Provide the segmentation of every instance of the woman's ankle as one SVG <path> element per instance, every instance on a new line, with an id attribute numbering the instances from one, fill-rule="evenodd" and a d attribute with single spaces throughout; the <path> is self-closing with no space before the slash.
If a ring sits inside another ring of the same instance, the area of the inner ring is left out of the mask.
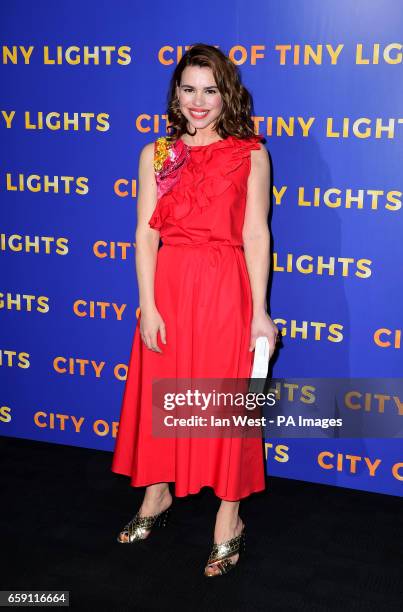
<path id="1" fill-rule="evenodd" d="M 142 506 L 149 507 L 162 505 L 166 505 L 166 501 L 172 501 L 172 496 L 170 492 L 169 487 L 158 487 L 150 486 L 152 487 L 147 487 Z"/>
<path id="2" fill-rule="evenodd" d="M 217 512 L 216 519 L 218 521 L 223 521 L 232 526 L 233 527 L 237 526 L 241 520 L 239 516 L 239 502 L 234 502 L 228 503 L 221 503 L 220 507 Z"/>

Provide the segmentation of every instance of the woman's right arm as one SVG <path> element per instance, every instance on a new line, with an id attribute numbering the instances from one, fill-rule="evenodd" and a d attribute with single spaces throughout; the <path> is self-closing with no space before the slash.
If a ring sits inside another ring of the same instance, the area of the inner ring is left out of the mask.
<path id="1" fill-rule="evenodd" d="M 148 222 L 154 211 L 157 201 L 157 186 L 155 178 L 153 163 L 154 159 L 154 143 L 149 143 L 141 151 L 139 162 L 138 180 L 139 184 L 137 203 L 137 224 L 135 236 L 136 248 L 136 269 L 139 291 L 139 302 L 141 314 L 140 323 L 140 331 L 142 339 L 148 348 L 157 352 L 162 352 L 157 343 L 157 334 L 160 330 L 162 343 L 166 344 L 165 329 L 165 324 L 155 304 L 154 287 L 155 270 L 160 236 L 159 231 L 149 227 Z"/>

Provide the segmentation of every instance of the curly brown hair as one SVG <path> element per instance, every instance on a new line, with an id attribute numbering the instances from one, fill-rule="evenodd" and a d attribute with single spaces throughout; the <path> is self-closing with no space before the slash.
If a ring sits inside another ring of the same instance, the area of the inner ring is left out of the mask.
<path id="1" fill-rule="evenodd" d="M 223 105 L 221 113 L 215 122 L 215 129 L 222 139 L 230 135 L 240 138 L 247 138 L 255 134 L 251 113 L 253 104 L 251 95 L 242 83 L 240 73 L 232 61 L 220 50 L 213 46 L 201 43 L 196 43 L 184 54 L 174 70 L 170 83 L 167 103 L 168 133 L 171 138 L 176 139 L 185 133 L 191 135 L 187 128 L 187 118 L 180 112 L 179 101 L 176 94 L 176 86 L 180 85 L 182 73 L 187 66 L 211 67 L 217 87 L 221 94 Z"/>

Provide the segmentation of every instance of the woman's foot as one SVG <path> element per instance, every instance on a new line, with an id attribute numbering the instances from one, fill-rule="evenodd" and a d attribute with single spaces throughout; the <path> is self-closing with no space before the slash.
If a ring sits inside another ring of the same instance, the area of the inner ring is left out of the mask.
<path id="1" fill-rule="evenodd" d="M 214 543 L 219 544 L 229 540 L 240 535 L 244 527 L 244 523 L 237 514 L 232 516 L 225 512 L 221 513 L 218 511 L 217 516 L 214 534 Z M 205 573 L 207 576 L 218 575 L 221 573 L 217 563 L 210 563 L 205 568 Z M 240 555 L 238 553 L 228 558 L 232 564 L 236 564 Z"/>
<path id="2" fill-rule="evenodd" d="M 141 517 L 149 516 L 153 516 L 165 511 L 172 503 L 172 496 L 168 487 L 162 489 L 156 485 L 152 485 L 147 487 L 145 496 L 142 504 L 138 512 Z M 118 537 L 121 542 L 127 542 L 129 538 L 127 531 L 121 531 Z M 144 530 L 145 538 L 150 534 L 151 530 Z"/>

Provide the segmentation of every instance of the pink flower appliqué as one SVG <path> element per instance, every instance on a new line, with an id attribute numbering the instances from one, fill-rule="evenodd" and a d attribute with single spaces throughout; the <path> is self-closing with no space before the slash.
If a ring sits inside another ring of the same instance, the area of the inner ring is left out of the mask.
<path id="1" fill-rule="evenodd" d="M 154 168 L 157 187 L 157 203 L 153 214 L 148 223 L 153 228 L 159 230 L 162 226 L 163 220 L 161 215 L 159 202 L 164 195 L 172 190 L 173 186 L 178 182 L 183 168 L 189 159 L 190 155 L 189 149 L 181 139 L 174 140 L 168 136 L 164 136 L 157 139 L 154 144 Z"/>
<path id="2" fill-rule="evenodd" d="M 154 166 L 157 185 L 157 194 L 158 200 L 163 195 L 172 189 L 173 185 L 178 181 L 183 167 L 189 158 L 189 151 L 184 142 L 180 139 L 173 141 L 168 137 L 161 137 L 156 140 L 155 145 Z"/>

